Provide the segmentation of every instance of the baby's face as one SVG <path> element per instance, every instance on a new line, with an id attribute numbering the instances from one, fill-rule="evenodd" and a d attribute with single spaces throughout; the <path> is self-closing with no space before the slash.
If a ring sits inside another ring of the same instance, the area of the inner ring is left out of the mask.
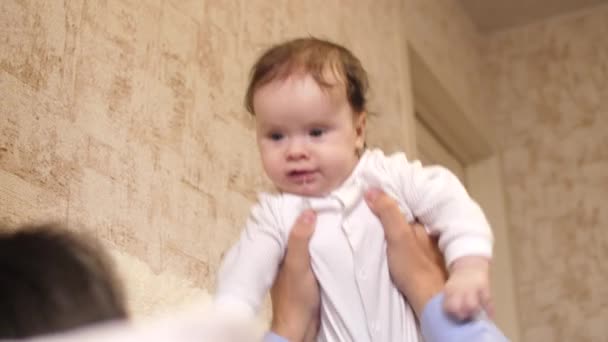
<path id="1" fill-rule="evenodd" d="M 258 89 L 254 96 L 254 106 L 256 118 L 257 141 L 265 171 L 271 180 L 281 191 L 306 196 L 324 196 L 340 186 L 349 176 L 358 162 L 357 149 L 363 148 L 365 121 L 364 113 L 355 117 L 346 97 L 344 86 L 339 83 L 328 89 L 321 88 L 310 75 L 294 75 L 284 80 L 276 80 Z"/>

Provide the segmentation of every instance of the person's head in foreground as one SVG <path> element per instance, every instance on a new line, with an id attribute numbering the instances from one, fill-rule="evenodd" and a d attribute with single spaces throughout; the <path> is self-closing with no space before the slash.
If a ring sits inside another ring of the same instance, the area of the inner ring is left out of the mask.
<path id="1" fill-rule="evenodd" d="M 108 255 L 104 251 L 95 241 L 57 225 L 22 226 L 14 231 L 0 226 L 0 339 L 23 338 L 63 331 L 105 321 L 127 318 L 127 314 L 121 290 Z"/>
<path id="2" fill-rule="evenodd" d="M 330 42 L 314 38 L 299 38 L 276 45 L 265 52 L 253 66 L 245 100 L 247 109 L 256 119 L 256 129 L 258 145 L 265 172 L 278 189 L 285 192 L 306 196 L 323 196 L 340 186 L 353 171 L 364 148 L 365 142 L 366 109 L 368 84 L 368 77 L 359 60 L 346 48 Z"/>

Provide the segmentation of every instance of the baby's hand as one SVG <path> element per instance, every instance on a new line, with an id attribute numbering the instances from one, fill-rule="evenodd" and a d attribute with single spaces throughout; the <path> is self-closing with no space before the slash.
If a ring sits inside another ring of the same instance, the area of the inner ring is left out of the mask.
<path id="1" fill-rule="evenodd" d="M 446 284 L 445 293 L 444 307 L 447 312 L 454 317 L 460 320 L 471 319 L 483 309 L 492 317 L 493 311 L 490 293 L 489 276 L 489 259 L 481 257 L 463 257 L 454 261 L 450 268 L 450 276 Z"/>

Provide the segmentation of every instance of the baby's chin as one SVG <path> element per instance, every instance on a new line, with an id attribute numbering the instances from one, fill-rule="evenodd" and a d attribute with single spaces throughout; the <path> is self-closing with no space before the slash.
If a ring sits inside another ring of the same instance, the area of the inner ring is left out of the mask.
<path id="1" fill-rule="evenodd" d="M 293 185 L 286 187 L 278 187 L 281 192 L 299 196 L 308 197 L 324 197 L 331 193 L 331 190 L 324 189 L 314 186 L 308 186 L 305 184 L 301 185 Z"/>

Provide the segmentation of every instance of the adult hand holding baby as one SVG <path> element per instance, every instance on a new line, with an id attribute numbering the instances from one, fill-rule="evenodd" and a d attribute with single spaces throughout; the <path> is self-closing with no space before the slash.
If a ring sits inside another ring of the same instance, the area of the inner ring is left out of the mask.
<path id="1" fill-rule="evenodd" d="M 389 269 L 392 279 L 398 289 L 407 299 L 417 316 L 421 317 L 422 310 L 428 301 L 443 290 L 447 277 L 442 256 L 434 239 L 428 235 L 423 226 L 419 224 L 412 226 L 408 223 L 394 200 L 379 190 L 371 189 L 365 195 L 365 199 L 369 207 L 382 223 L 387 243 L 387 253 Z"/>
<path id="2" fill-rule="evenodd" d="M 316 216 L 315 212 L 311 210 L 305 210 L 296 221 L 289 236 L 287 250 L 271 292 L 273 315 L 271 327 L 273 332 L 291 341 L 313 341 L 317 334 L 319 322 L 320 298 L 319 286 L 311 267 L 309 249 L 309 243 L 315 228 Z"/>

